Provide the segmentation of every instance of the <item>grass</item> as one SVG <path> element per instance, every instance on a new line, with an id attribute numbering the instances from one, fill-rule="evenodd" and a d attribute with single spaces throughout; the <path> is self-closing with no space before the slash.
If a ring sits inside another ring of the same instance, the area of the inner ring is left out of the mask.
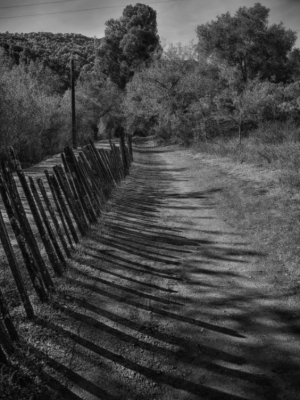
<path id="1" fill-rule="evenodd" d="M 212 154 L 216 154 L 222 157 L 228 157 L 239 163 L 248 163 L 263 167 L 280 170 L 281 174 L 280 181 L 282 185 L 286 185 L 293 188 L 300 188 L 300 127 L 291 122 L 276 122 L 262 125 L 256 130 L 251 132 L 248 136 L 243 139 L 242 144 L 239 144 L 237 137 L 220 137 L 196 144 L 199 150 Z"/>
<path id="2" fill-rule="evenodd" d="M 300 187 L 300 128 L 292 123 L 276 123 L 265 125 L 243 138 L 242 145 L 238 144 L 238 137 L 224 138 L 216 138 L 206 143 L 198 143 L 195 150 L 203 153 L 218 157 L 211 157 L 210 165 L 216 165 L 223 171 L 228 172 L 223 178 L 226 182 L 224 213 L 228 216 L 228 220 L 251 238 L 257 247 L 268 254 L 264 259 L 262 269 L 267 281 L 271 282 L 276 290 L 289 302 L 299 304 L 300 294 L 300 276 L 299 265 L 300 249 L 299 245 L 300 227 L 299 191 Z"/>

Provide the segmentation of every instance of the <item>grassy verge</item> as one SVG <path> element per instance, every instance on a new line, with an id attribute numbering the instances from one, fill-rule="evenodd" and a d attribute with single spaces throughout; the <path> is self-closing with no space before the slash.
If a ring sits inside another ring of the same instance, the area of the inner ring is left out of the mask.
<path id="1" fill-rule="evenodd" d="M 202 151 L 211 154 L 215 154 L 222 157 L 228 157 L 239 163 L 250 163 L 262 167 L 280 170 L 280 182 L 284 185 L 295 188 L 300 188 L 300 128 L 293 123 L 289 122 L 277 122 L 263 125 L 243 139 L 242 144 L 239 144 L 237 136 L 228 138 L 220 137 L 196 144 L 196 148 Z"/>
<path id="2" fill-rule="evenodd" d="M 300 250 L 299 244 L 300 230 L 300 209 L 299 205 L 300 193 L 300 128 L 290 123 L 277 123 L 262 127 L 252 133 L 239 145 L 237 137 L 226 138 L 217 138 L 206 143 L 198 143 L 195 147 L 195 152 L 202 153 L 201 161 L 220 171 L 221 179 L 220 183 L 224 188 L 220 202 L 224 218 L 251 239 L 254 244 L 265 256 L 261 262 L 261 273 L 265 280 L 270 283 L 278 297 L 286 304 L 297 309 L 300 298 L 300 272 L 299 268 Z"/>

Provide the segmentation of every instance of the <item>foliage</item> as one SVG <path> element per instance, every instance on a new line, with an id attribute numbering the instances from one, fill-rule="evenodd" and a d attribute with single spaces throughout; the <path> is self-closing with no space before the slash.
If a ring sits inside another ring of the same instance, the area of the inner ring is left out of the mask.
<path id="1" fill-rule="evenodd" d="M 69 78 L 69 61 L 71 54 L 75 54 L 76 78 L 76 105 L 78 140 L 81 145 L 92 137 L 97 138 L 99 125 L 105 137 L 111 137 L 120 125 L 124 125 L 129 133 L 157 134 L 160 138 L 176 140 L 184 143 L 238 132 L 241 141 L 243 130 L 252 128 L 264 122 L 292 120 L 296 124 L 300 119 L 300 49 L 292 49 L 296 34 L 280 25 L 268 25 L 269 10 L 258 3 L 249 8 L 240 7 L 233 17 L 229 13 L 219 16 L 217 20 L 197 27 L 199 42 L 197 46 L 168 45 L 163 52 L 157 32 L 156 13 L 151 7 L 141 4 L 126 6 L 120 19 L 107 21 L 104 39 L 94 39 L 72 34 L 33 33 L 29 34 L 0 34 L 0 46 L 6 54 L 1 56 L 0 69 L 0 152 L 4 153 L 8 145 L 13 145 L 24 162 L 33 163 L 59 150 L 70 141 L 71 128 Z"/>
<path id="2" fill-rule="evenodd" d="M 268 23 L 269 10 L 258 2 L 252 8 L 242 7 L 238 9 L 234 16 L 231 16 L 229 12 L 220 16 L 215 20 L 197 27 L 197 34 L 199 41 L 199 50 L 205 52 L 206 55 L 216 54 L 221 60 L 226 61 L 229 65 L 238 67 L 244 82 L 259 75 L 261 79 L 270 79 L 275 76 L 276 81 L 285 81 L 291 78 L 291 73 L 288 55 L 296 41 L 296 33 L 284 27 L 282 23 L 270 25 Z M 293 56 L 291 62 L 296 61 Z"/>
<path id="3" fill-rule="evenodd" d="M 243 126 L 246 126 L 245 122 L 248 122 L 248 127 L 253 128 L 265 122 L 276 121 L 285 121 L 289 119 L 299 123 L 300 111 L 300 82 L 285 84 L 281 83 L 277 84 L 269 81 L 261 81 L 258 79 L 249 80 L 243 86 L 237 85 L 234 79 L 234 70 L 230 73 L 230 68 L 224 72 L 221 68 L 219 78 L 225 80 L 225 87 L 214 97 L 213 101 L 217 108 L 211 113 L 216 117 L 225 117 L 233 122 L 239 133 L 239 141 L 241 142 L 241 135 Z"/>
<path id="4" fill-rule="evenodd" d="M 4 155 L 9 145 L 14 147 L 23 163 L 30 164 L 35 163 L 48 156 L 61 150 L 65 145 L 70 143 L 71 123 L 70 111 L 71 107 L 69 84 L 70 80 L 69 61 L 72 55 L 75 59 L 76 95 L 76 119 L 79 145 L 93 137 L 97 139 L 99 123 L 104 127 L 104 134 L 110 136 L 124 120 L 122 106 L 123 94 L 120 90 L 132 76 L 137 68 L 148 65 L 159 49 L 159 38 L 157 34 L 156 13 L 148 6 L 138 4 L 134 6 L 127 6 L 120 20 L 111 20 L 107 22 L 107 34 L 105 39 L 88 38 L 78 34 L 55 34 L 42 32 L 25 34 L 0 33 L 0 97 L 0 153 Z M 97 49 L 103 41 L 98 55 L 103 55 L 101 60 L 97 55 Z M 115 57 L 110 60 L 110 54 Z M 110 44 L 115 48 L 109 49 Z M 106 66 L 109 70 L 107 74 Z"/>
<path id="5" fill-rule="evenodd" d="M 50 155 L 60 151 L 71 142 L 71 104 L 70 93 L 68 89 L 62 96 L 59 92 L 59 79 L 52 71 L 41 63 L 20 64 L 12 66 L 8 57 L 2 54 L 0 66 L 0 155 L 5 155 L 9 146 L 13 146 L 22 162 L 29 165 L 37 162 Z M 94 71 L 82 73 L 77 83 L 76 90 L 76 101 L 78 140 L 79 144 L 85 143 L 96 135 L 100 117 L 106 115 L 114 116 L 120 108 L 120 96 L 117 87 L 95 70 Z"/>
<path id="6" fill-rule="evenodd" d="M 160 60 L 156 60 L 151 66 L 136 73 L 133 79 L 127 86 L 125 104 L 125 112 L 127 120 L 127 129 L 132 132 L 136 131 L 155 130 L 162 138 L 167 139 L 171 137 L 184 142 L 188 142 L 192 140 L 193 132 L 201 117 L 199 107 L 197 111 L 195 109 L 195 104 L 200 104 L 199 100 L 210 96 L 213 91 L 214 84 L 208 72 L 211 67 L 204 62 L 202 64 L 197 61 L 194 44 L 184 47 L 179 44 L 177 46 L 171 45 L 167 48 Z"/>
<path id="7" fill-rule="evenodd" d="M 105 36 L 102 41 L 98 49 L 98 55 L 102 72 L 112 80 L 119 88 L 124 89 L 127 83 L 132 77 L 134 73 L 141 65 L 148 66 L 155 55 L 159 54 L 160 46 L 157 32 L 156 13 L 152 8 L 146 5 L 137 3 L 135 6 L 130 5 L 126 6 L 120 19 L 110 19 L 106 24 Z"/>
<path id="8" fill-rule="evenodd" d="M 58 148 L 64 144 L 66 139 L 58 134 L 61 118 L 61 114 L 59 109 L 60 99 L 59 95 L 55 94 L 56 81 L 54 76 L 51 80 L 51 71 L 38 64 L 22 65 L 14 66 L 11 70 L 4 61 L 0 66 L 0 93 L 1 97 L 0 108 L 0 151 L 3 155 L 9 146 L 13 146 L 24 162 L 29 163 L 38 162 L 50 149 L 44 144 L 43 137 L 49 135 L 56 136 Z M 51 149 L 54 151 L 57 147 Z"/>
<path id="9" fill-rule="evenodd" d="M 28 65 L 32 62 L 39 63 L 48 68 L 58 76 L 61 84 L 61 93 L 69 87 L 70 77 L 70 73 L 69 62 L 72 54 L 76 61 L 76 67 L 75 74 L 77 78 L 82 70 L 87 71 L 93 70 L 95 63 L 95 50 L 100 45 L 101 39 L 91 38 L 78 34 L 54 34 L 49 32 L 27 33 L 7 33 L 0 33 L 0 48 L 3 48 L 9 56 L 14 64 L 18 65 L 23 62 Z"/>
<path id="10" fill-rule="evenodd" d="M 98 139 L 98 127 L 99 123 L 103 122 L 103 134 L 110 136 L 113 129 L 121 123 L 122 113 L 121 107 L 122 101 L 122 94 L 116 85 L 108 79 L 101 73 L 99 67 L 92 72 L 81 74 L 76 86 L 76 117 L 77 131 L 81 145 L 91 138 Z M 66 108 L 70 110 L 70 96 L 69 92 L 65 96 L 67 105 Z M 69 119 L 69 132 L 71 128 Z"/>
<path id="11" fill-rule="evenodd" d="M 162 58 L 153 63 L 150 67 L 137 72 L 132 80 L 127 86 L 124 106 L 128 131 L 154 132 L 164 139 L 178 140 L 187 143 L 197 138 L 202 138 L 206 140 L 211 136 L 231 134 L 238 131 L 240 143 L 242 138 L 242 132 L 256 127 L 265 121 L 285 121 L 292 118 L 295 122 L 300 120 L 300 83 L 280 84 L 268 80 L 262 81 L 257 78 L 244 83 L 240 81 L 238 67 L 232 67 L 215 59 L 207 59 L 198 57 L 193 46 L 185 48 L 180 45 L 175 46 L 171 45 L 163 54 Z"/>
<path id="12" fill-rule="evenodd" d="M 286 119 L 289 118 L 299 123 L 300 119 L 300 81 L 282 87 L 282 100 L 278 106 L 281 113 L 285 115 Z"/>
<path id="13" fill-rule="evenodd" d="M 289 53 L 288 58 L 288 63 L 289 73 L 291 81 L 295 82 L 300 80 L 300 49 L 296 48 L 294 48 L 292 52 Z"/>
<path id="14" fill-rule="evenodd" d="M 241 134 L 242 130 L 242 125 L 245 120 L 251 120 L 259 123 L 265 118 L 274 119 L 276 118 L 277 104 L 279 99 L 281 98 L 280 91 L 276 90 L 278 86 L 269 82 L 264 82 L 262 83 L 257 80 L 247 82 L 242 91 L 237 90 L 233 84 L 216 96 L 214 100 L 217 107 L 217 114 L 226 116 L 234 122 L 238 129 L 240 144 L 242 138 Z"/>

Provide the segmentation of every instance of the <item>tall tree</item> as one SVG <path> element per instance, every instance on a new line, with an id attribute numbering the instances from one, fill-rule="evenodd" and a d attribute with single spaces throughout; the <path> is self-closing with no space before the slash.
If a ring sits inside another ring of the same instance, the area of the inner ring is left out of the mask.
<path id="1" fill-rule="evenodd" d="M 110 19 L 106 24 L 105 36 L 102 40 L 98 50 L 98 54 L 102 72 L 106 75 L 110 77 L 113 82 L 117 84 L 119 88 L 124 89 L 127 83 L 141 65 L 147 65 L 160 50 L 159 38 L 157 31 L 156 12 L 150 7 L 146 5 L 137 3 L 135 6 L 129 5 L 125 8 L 120 19 Z"/>
<path id="2" fill-rule="evenodd" d="M 156 133 L 165 140 L 171 138 L 185 142 L 192 141 L 194 131 L 205 116 L 210 102 L 210 98 L 216 90 L 216 82 L 214 76 L 213 66 L 201 60 L 196 59 L 193 45 L 184 47 L 179 44 L 175 46 L 170 45 L 164 52 L 160 60 L 156 60 L 150 67 L 137 72 L 126 88 L 126 94 L 124 105 L 127 129 L 132 132 Z"/>
<path id="3" fill-rule="evenodd" d="M 199 41 L 199 49 L 203 51 L 208 55 L 215 54 L 232 66 L 237 66 L 241 73 L 244 82 L 258 75 L 263 79 L 270 79 L 274 76 L 277 81 L 283 81 L 289 78 L 287 64 L 287 58 L 295 43 L 296 39 L 296 33 L 291 30 L 284 27 L 282 23 L 270 25 L 268 23 L 269 9 L 257 2 L 252 8 L 243 7 L 239 8 L 234 16 L 231 16 L 229 12 L 220 16 L 214 21 L 198 26 L 196 31 Z"/>

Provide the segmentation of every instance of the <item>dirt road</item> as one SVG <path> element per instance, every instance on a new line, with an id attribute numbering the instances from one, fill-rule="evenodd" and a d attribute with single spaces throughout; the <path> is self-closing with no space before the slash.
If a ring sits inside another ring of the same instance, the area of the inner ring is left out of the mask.
<path id="1" fill-rule="evenodd" d="M 260 247 L 231 217 L 236 210 L 224 210 L 224 204 L 228 175 L 206 160 L 186 150 L 155 146 L 154 142 L 136 142 L 134 164 L 130 175 L 114 195 L 109 208 L 103 215 L 102 228 L 94 227 L 90 236 L 83 243 L 75 261 L 71 265 L 67 284 L 61 288 L 61 296 L 65 299 L 56 305 L 57 315 L 49 310 L 49 318 L 43 317 L 41 332 L 49 332 L 47 350 L 43 340 L 39 350 L 48 357 L 48 372 L 55 378 L 51 384 L 66 399 L 155 399 L 166 400 L 181 399 L 230 400 L 238 399 L 267 400 L 284 399 L 295 400 L 300 398 L 300 351 L 298 313 L 294 306 L 289 309 L 280 299 L 263 270 L 268 249 L 262 243 Z M 68 385 L 63 391 L 60 383 Z"/>

